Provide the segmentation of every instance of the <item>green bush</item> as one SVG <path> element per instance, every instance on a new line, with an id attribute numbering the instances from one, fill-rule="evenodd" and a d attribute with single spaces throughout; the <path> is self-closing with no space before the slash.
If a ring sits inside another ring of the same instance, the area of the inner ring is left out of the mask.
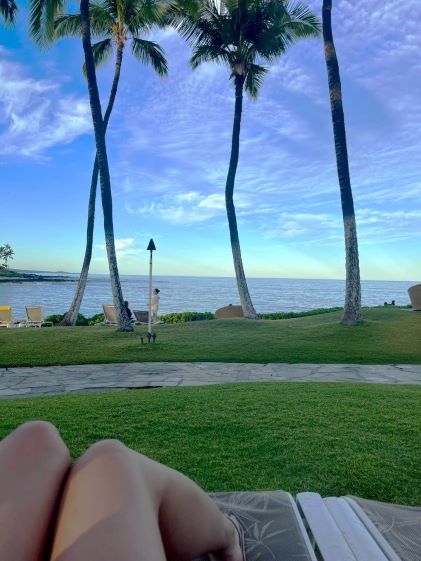
<path id="1" fill-rule="evenodd" d="M 159 317 L 160 321 L 167 323 L 182 323 L 194 321 L 209 320 L 214 319 L 214 314 L 210 312 L 193 312 L 185 311 L 187 312 L 165 314 Z"/>
<path id="2" fill-rule="evenodd" d="M 88 318 L 88 325 L 95 325 L 101 323 L 102 323 L 105 321 L 105 317 L 103 313 L 100 313 Z"/>
<path id="3" fill-rule="evenodd" d="M 92 325 L 88 322 L 96 317 L 97 316 L 93 316 L 93 318 L 87 318 L 82 314 L 79 313 L 77 317 L 76 325 L 79 326 L 85 326 Z M 54 326 L 55 325 L 58 325 L 63 318 L 65 314 L 53 314 L 55 315 L 46 316 L 45 321 L 52 322 Z M 97 314 L 100 315 L 102 314 Z"/>
<path id="4" fill-rule="evenodd" d="M 300 312 L 282 312 L 266 313 L 258 314 L 261 319 L 277 320 L 282 319 L 288 319 L 309 316 L 324 314 L 333 312 L 338 311 L 342 309 L 341 307 L 333 307 L 331 308 L 322 308 L 316 309 Z"/>
<path id="5" fill-rule="evenodd" d="M 45 321 L 48 322 L 52 322 L 54 326 L 55 325 L 58 325 L 64 316 L 64 314 L 55 314 L 53 315 L 52 315 L 45 317 Z"/>

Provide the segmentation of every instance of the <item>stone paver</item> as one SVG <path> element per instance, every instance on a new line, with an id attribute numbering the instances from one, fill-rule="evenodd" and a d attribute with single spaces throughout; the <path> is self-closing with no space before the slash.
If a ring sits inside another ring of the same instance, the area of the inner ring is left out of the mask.
<path id="1" fill-rule="evenodd" d="M 11 368 L 0 368 L 0 398 L 11 398 L 113 389 L 186 386 L 259 381 L 287 381 L 356 382 L 398 384 L 421 384 L 421 365 L 381 365 L 313 364 L 285 364 L 281 363 L 259 364 L 224 363 L 173 363 L 158 362 L 154 363 L 133 363 Z"/>

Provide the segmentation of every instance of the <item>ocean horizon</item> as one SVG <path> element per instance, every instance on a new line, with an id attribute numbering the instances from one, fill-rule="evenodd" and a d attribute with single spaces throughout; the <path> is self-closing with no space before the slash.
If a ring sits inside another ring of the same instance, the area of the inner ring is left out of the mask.
<path id="1" fill-rule="evenodd" d="M 345 281 L 338 279 L 301 279 L 249 277 L 248 284 L 252 300 L 258 313 L 300 311 L 338 306 L 343 306 Z M 158 275 L 153 277 L 153 286 L 160 289 L 160 305 L 159 314 L 187 311 L 212 312 L 221 307 L 230 304 L 239 304 L 239 300 L 235 277 L 179 276 Z M 64 313 L 71 303 L 77 283 L 71 281 L 55 282 L 42 281 L 42 282 L 0 283 L 0 305 L 11 305 L 16 318 L 25 317 L 25 305 L 42 305 L 45 315 Z M 376 306 L 395 300 L 396 305 L 409 305 L 408 288 L 417 281 L 394 281 L 362 280 L 362 306 Z M 111 288 L 108 274 L 93 274 L 89 276 L 84 298 L 80 312 L 88 317 L 102 312 L 102 304 L 112 303 Z M 132 309 L 146 310 L 148 297 L 148 275 L 120 275 L 123 294 Z M 19 271 L 47 275 L 65 275 L 76 280 L 80 273 L 69 273 L 61 271 L 32 271 L 19 269 Z"/>

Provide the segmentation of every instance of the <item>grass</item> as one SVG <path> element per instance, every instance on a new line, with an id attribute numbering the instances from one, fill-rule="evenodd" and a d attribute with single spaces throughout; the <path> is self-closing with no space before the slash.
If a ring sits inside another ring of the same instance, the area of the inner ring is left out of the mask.
<path id="1" fill-rule="evenodd" d="M 118 438 L 131 447 L 186 473 L 207 490 L 284 489 L 294 493 L 310 489 L 325 495 L 353 494 L 369 498 L 406 504 L 421 505 L 421 449 L 420 445 L 421 387 L 409 386 L 338 384 L 260 383 L 253 384 L 127 391 L 0 401 L 0 435 L 1 439 L 22 422 L 35 418 L 52 421 L 59 429 L 73 456 L 77 457 L 91 444 L 99 439 L 110 437 Z"/>
<path id="2" fill-rule="evenodd" d="M 339 324 L 340 312 L 282 320 L 216 320 L 156 326 L 157 341 L 155 345 L 141 345 L 139 335 L 145 335 L 146 328 L 138 327 L 134 333 L 119 333 L 114 328 L 102 326 L 63 328 L 59 327 L 38 329 L 0 329 L 0 366 L 23 366 L 125 362 L 164 361 L 199 361 L 267 363 L 272 362 L 396 364 L 421 363 L 421 314 L 409 310 L 389 307 L 364 309 L 364 324 L 353 327 L 345 327 Z"/>

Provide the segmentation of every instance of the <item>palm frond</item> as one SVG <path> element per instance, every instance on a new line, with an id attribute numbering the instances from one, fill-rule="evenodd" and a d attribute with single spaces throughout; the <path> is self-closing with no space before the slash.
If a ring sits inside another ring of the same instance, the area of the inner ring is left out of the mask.
<path id="1" fill-rule="evenodd" d="M 59 16 L 55 18 L 54 26 L 55 30 L 55 38 L 60 38 L 72 36 L 81 36 L 81 18 L 80 14 L 65 14 Z"/>
<path id="2" fill-rule="evenodd" d="M 113 30 L 115 23 L 115 19 L 112 14 L 107 9 L 103 2 L 94 1 L 90 3 L 90 9 L 89 7 L 90 17 L 91 33 L 95 36 L 105 36 L 109 37 L 113 34 Z"/>
<path id="3" fill-rule="evenodd" d="M 318 17 L 311 11 L 309 7 L 301 3 L 294 4 L 288 2 L 287 9 L 290 17 L 290 21 L 287 25 L 289 26 L 294 39 L 313 37 L 319 37 L 321 30 L 321 23 Z"/>
<path id="4" fill-rule="evenodd" d="M 0 0 L 0 14 L 3 18 L 5 24 L 13 24 L 14 22 L 15 16 L 18 10 L 17 4 L 16 4 L 15 0 Z"/>
<path id="5" fill-rule="evenodd" d="M 139 35 L 140 32 L 147 33 L 154 24 L 155 25 L 162 27 L 166 24 L 166 16 L 168 12 L 169 4 L 168 2 L 160 0 L 126 0 L 125 3 L 124 20 L 126 23 L 128 29 L 133 36 Z"/>
<path id="6" fill-rule="evenodd" d="M 194 48 L 190 63 L 193 69 L 195 69 L 201 64 L 207 62 L 216 62 L 220 64 L 225 64 L 230 66 L 230 57 L 229 53 L 220 48 L 216 46 L 210 45 L 199 45 Z"/>
<path id="7" fill-rule="evenodd" d="M 64 5 L 64 0 L 30 0 L 30 35 L 40 47 L 47 47 L 54 39 L 54 21 L 59 14 L 63 13 Z"/>
<path id="8" fill-rule="evenodd" d="M 113 51 L 113 44 L 111 39 L 108 38 L 96 43 L 92 45 L 93 56 L 94 58 L 95 67 L 98 67 L 106 63 L 111 56 Z M 83 73 L 86 77 L 86 67 L 84 63 L 83 68 Z"/>
<path id="9" fill-rule="evenodd" d="M 246 74 L 245 83 L 245 89 L 247 93 L 252 99 L 256 99 L 263 84 L 264 77 L 268 71 L 268 69 L 260 65 L 254 64 L 250 64 Z"/>
<path id="10" fill-rule="evenodd" d="M 131 46 L 133 55 L 143 64 L 151 66 L 159 76 L 166 76 L 168 73 L 168 66 L 164 51 L 158 44 L 152 41 L 137 38 L 133 38 Z"/>

